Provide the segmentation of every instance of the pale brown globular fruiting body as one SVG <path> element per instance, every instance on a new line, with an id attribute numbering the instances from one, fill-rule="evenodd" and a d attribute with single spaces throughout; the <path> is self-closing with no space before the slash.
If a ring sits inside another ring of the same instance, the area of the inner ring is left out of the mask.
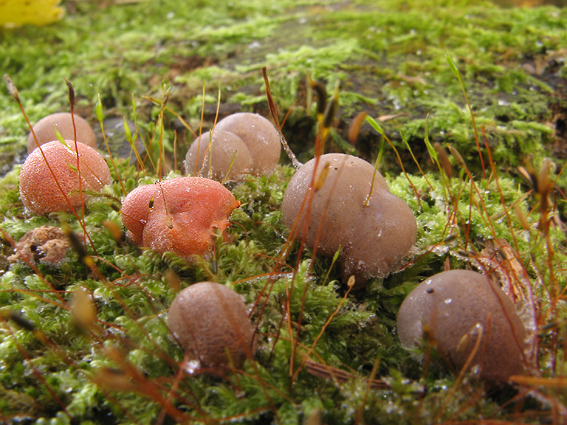
<path id="1" fill-rule="evenodd" d="M 245 305 L 240 295 L 231 289 L 218 283 L 210 282 L 200 282 L 187 287 L 176 296 L 169 310 L 168 323 L 171 330 L 176 339 L 186 352 L 187 360 L 198 362 L 196 368 L 230 369 L 232 365 L 237 368 L 241 367 L 247 357 L 251 356 L 254 351 L 254 328 L 248 316 Z"/>
<path id="2" fill-rule="evenodd" d="M 300 167 L 292 178 L 286 190 L 282 204 L 283 222 L 289 229 L 294 229 L 292 236 L 305 242 L 308 247 L 317 249 L 320 254 L 330 256 L 341 249 L 339 260 L 345 281 L 353 274 L 356 280 L 356 287 L 361 288 L 370 277 L 384 277 L 398 269 L 408 255 L 416 240 L 417 230 L 416 221 L 410 208 L 398 197 L 389 192 L 386 182 L 379 172 L 374 173 L 374 166 L 359 158 L 342 154 L 326 154 L 319 157 L 315 178 L 313 174 L 317 161 L 316 157 Z"/>
<path id="3" fill-rule="evenodd" d="M 215 129 L 232 133 L 239 137 L 248 148 L 251 159 L 250 173 L 257 175 L 273 173 L 279 160 L 281 152 L 281 143 L 279 135 L 275 127 L 270 121 L 258 114 L 242 112 L 230 115 L 218 122 Z"/>
<path id="4" fill-rule="evenodd" d="M 212 252 L 215 231 L 224 232 L 229 224 L 228 217 L 241 203 L 220 183 L 209 179 L 198 177 L 179 177 L 153 184 L 138 187 L 127 195 L 123 202 L 121 211 L 123 223 L 128 230 L 127 235 L 134 244 L 149 248 L 161 253 L 172 252 L 187 260 L 192 260 L 195 255 L 206 257 Z"/>
<path id="5" fill-rule="evenodd" d="M 237 135 L 226 131 L 215 129 L 213 133 L 209 132 L 204 133 L 193 142 L 186 155 L 185 162 L 185 170 L 190 175 L 204 177 L 209 177 L 210 170 L 210 178 L 218 181 L 234 179 L 251 172 L 251 156 L 247 146 Z"/>
<path id="6" fill-rule="evenodd" d="M 65 140 L 70 140 L 74 144 L 76 130 L 76 140 L 92 148 L 96 148 L 96 137 L 92 128 L 85 119 L 77 115 L 71 115 L 71 113 L 63 112 L 49 115 L 38 121 L 32 128 L 36 138 L 30 131 L 28 138 L 28 154 L 37 148 L 37 142 L 41 145 L 50 142 L 58 140 L 54 127 L 58 129 L 57 130 Z M 73 117 L 75 126 L 73 128 Z"/>
<path id="7" fill-rule="evenodd" d="M 416 287 L 406 298 L 402 304 L 398 314 L 397 324 L 398 334 L 403 345 L 407 347 L 416 347 L 424 339 L 424 331 L 428 332 L 428 338 L 433 342 L 444 359 L 457 371 L 464 367 L 476 346 L 476 351 L 468 367 L 479 366 L 479 375 L 491 386 L 497 386 L 507 382 L 511 375 L 519 375 L 524 373 L 524 351 L 526 347 L 526 330 L 516 311 L 512 302 L 497 284 L 493 282 L 486 276 L 473 271 L 463 270 L 454 270 L 440 273 L 428 278 Z"/>
<path id="8" fill-rule="evenodd" d="M 416 242 L 417 228 L 415 217 L 408 205 L 399 197 L 383 190 L 378 199 L 370 200 L 368 207 L 363 207 L 357 218 L 357 224 L 350 230 L 348 243 L 344 245 L 344 257 L 342 264 L 344 277 L 354 275 L 361 283 L 372 277 L 383 277 L 398 270 Z"/>
<path id="9" fill-rule="evenodd" d="M 86 199 L 86 194 L 80 194 L 79 189 L 91 191 L 101 191 L 104 186 L 111 183 L 111 177 L 109 168 L 103 157 L 94 149 L 81 143 L 77 143 L 80 161 L 78 165 L 74 142 L 67 139 L 66 146 L 58 141 L 50 142 L 33 151 L 26 160 L 21 169 L 19 189 L 22 202 L 28 211 L 38 215 L 42 215 L 58 211 L 70 212 L 81 205 L 82 200 Z"/>

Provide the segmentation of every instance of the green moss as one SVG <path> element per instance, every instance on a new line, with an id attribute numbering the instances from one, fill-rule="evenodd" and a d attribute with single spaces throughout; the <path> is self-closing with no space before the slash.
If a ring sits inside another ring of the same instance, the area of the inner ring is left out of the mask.
<path id="1" fill-rule="evenodd" d="M 221 89 L 221 114 L 233 108 L 267 112 L 261 66 L 267 66 L 275 102 L 283 114 L 297 102 L 284 128 L 287 138 L 308 158 L 316 138 L 314 111 L 308 109 L 305 73 L 324 81 L 330 91 L 340 81 L 340 110 L 327 147 L 375 157 L 381 142 L 365 125 L 354 147 L 345 140 L 350 119 L 363 109 L 374 117 L 403 114 L 380 123 L 400 154 L 410 180 L 403 176 L 388 144 L 381 164 L 391 191 L 408 202 L 418 221 L 418 241 L 406 268 L 384 279 L 372 279 L 365 290 L 347 294 L 336 264 L 288 241 L 280 210 L 285 188 L 295 170 L 283 163 L 271 177 L 248 177 L 229 188 L 243 205 L 233 212 L 228 244 L 221 236 L 215 240 L 215 265 L 205 260 L 190 264 L 170 253 L 158 254 L 115 239 L 103 223 L 122 224 L 116 208 L 127 192 L 159 179 L 148 159 L 145 172 L 118 160 L 105 194 L 88 200 L 85 223 L 96 274 L 71 250 L 61 265 L 7 264 L 12 245 L 2 237 L 0 257 L 6 265 L 0 275 L 0 410 L 4 416 L 27 414 L 38 423 L 155 423 L 175 412 L 188 422 L 301 423 L 321 412 L 321 423 L 424 423 L 485 418 L 539 422 L 532 409 L 547 420 L 548 407 L 528 398 L 522 406 L 507 407 L 505 401 L 482 396 L 482 384 L 469 375 L 455 388 L 455 376 L 441 367 L 431 367 L 426 376 L 414 353 L 402 348 L 396 334 L 396 315 L 402 300 L 421 280 L 445 269 L 501 266 L 503 274 L 521 271 L 520 291 L 525 291 L 529 280 L 542 330 L 540 355 L 543 377 L 563 376 L 566 368 L 562 349 L 565 313 L 560 296 L 565 287 L 565 234 L 559 223 L 545 234 L 540 208 L 541 197 L 518 179 L 514 169 L 529 158 L 537 170 L 555 138 L 549 123 L 561 108 L 558 79 L 564 76 L 563 64 L 548 54 L 567 48 L 566 10 L 551 8 L 501 9 L 482 1 L 382 1 L 226 2 L 188 1 L 183 6 L 168 0 L 128 4 L 67 3 L 77 9 L 55 25 L 41 28 L 25 27 L 0 33 L 0 63 L 19 88 L 23 106 L 32 123 L 45 114 L 69 108 L 63 76 L 71 80 L 77 94 L 77 109 L 94 124 L 94 105 L 100 94 L 105 114 L 134 117 L 155 164 L 159 159 L 175 171 L 173 113 L 164 111 L 143 96 L 159 99 L 169 90 L 168 106 L 198 128 L 205 82 L 205 127 L 214 120 L 219 84 Z M 241 293 L 258 328 L 258 353 L 242 369 L 225 377 L 191 375 L 166 323 L 167 309 L 178 290 L 173 271 L 182 288 L 201 280 L 216 280 Z M 24 213 L 17 189 L 18 165 L 0 180 L 0 227 L 16 241 L 34 227 L 66 224 L 82 238 L 84 231 L 70 213 L 37 218 Z M 27 126 L 18 106 L 5 90 L 0 92 L 0 152 L 12 163 L 24 149 Z M 429 158 L 424 137 L 455 148 L 462 154 L 470 175 L 451 157 L 454 178 L 447 179 Z M 95 302 L 98 320 L 90 330 L 77 327 L 71 306 L 75 291 L 86 290 Z M 484 130 L 496 167 L 491 169 L 482 135 L 479 139 L 485 169 L 483 174 L 471 119 L 459 82 L 446 62 L 446 52 L 458 67 L 480 131 Z M 299 368 L 312 348 L 309 360 L 323 364 L 324 378 Z M 367 380 L 376 364 L 376 376 L 389 384 L 388 390 L 369 388 Z M 516 254 L 505 259 L 492 249 L 498 242 Z M 551 198 L 564 212 L 565 200 L 557 190 Z M 168 168 L 159 172 L 169 178 L 180 174 Z M 335 381 L 337 369 L 352 375 Z M 177 142 L 177 158 L 188 147 Z M 410 146 L 423 172 L 412 162 Z M 561 404 L 564 394 L 550 394 Z M 554 361 L 556 373 L 544 367 Z M 157 144 L 162 139 L 165 158 Z"/>

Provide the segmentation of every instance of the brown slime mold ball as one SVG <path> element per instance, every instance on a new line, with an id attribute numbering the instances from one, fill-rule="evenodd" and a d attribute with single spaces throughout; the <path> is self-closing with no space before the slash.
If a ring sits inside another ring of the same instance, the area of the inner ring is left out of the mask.
<path id="1" fill-rule="evenodd" d="M 70 140 L 74 145 L 75 136 L 75 132 L 71 113 L 62 112 L 49 115 L 43 118 L 33 126 L 33 130 L 40 145 L 50 142 L 58 140 L 54 128 L 55 127 L 65 140 Z M 96 148 L 96 137 L 92 128 L 85 119 L 77 115 L 74 115 L 75 126 L 76 130 L 76 140 L 92 148 Z M 28 154 L 37 149 L 37 144 L 31 131 L 28 137 Z"/>
<path id="2" fill-rule="evenodd" d="M 357 219 L 357 225 L 353 227 L 349 236 L 350 243 L 344 246 L 343 275 L 347 277 L 353 274 L 358 282 L 363 282 L 374 276 L 383 277 L 399 269 L 416 241 L 417 229 L 416 221 L 412 211 L 402 199 L 386 191 L 382 191 L 379 198 L 370 202 L 368 206 L 362 209 Z"/>
<path id="3" fill-rule="evenodd" d="M 236 368 L 240 368 L 247 357 L 252 355 L 254 348 L 254 328 L 248 316 L 245 305 L 241 297 L 235 291 L 221 284 L 212 282 L 201 282 L 190 286 L 181 291 L 174 300 L 169 310 L 168 322 L 171 330 L 179 343 L 187 353 L 188 360 L 197 361 L 200 367 L 209 368 L 219 367 L 229 369 L 231 364 L 226 351 L 230 352 L 230 358 Z"/>
<path id="4" fill-rule="evenodd" d="M 459 370 L 464 367 L 480 334 L 482 338 L 470 366 L 480 365 L 480 375 L 489 385 L 500 385 L 508 381 L 510 376 L 522 374 L 524 370 L 523 353 L 526 347 L 526 330 L 515 310 L 513 303 L 499 287 L 484 275 L 472 271 L 462 270 L 454 270 L 440 273 L 424 281 L 409 294 L 402 304 L 398 314 L 397 325 L 401 343 L 407 347 L 416 347 L 423 338 L 424 329 L 428 330 L 441 355 L 455 368 Z"/>
<path id="5" fill-rule="evenodd" d="M 312 159 L 302 166 L 291 179 L 286 190 L 282 204 L 283 222 L 290 229 L 294 228 L 293 238 L 304 239 L 308 247 L 313 248 L 317 245 L 318 252 L 326 256 L 334 255 L 337 250 L 341 248 L 339 260 L 345 282 L 353 274 L 356 279 L 356 287 L 364 286 L 369 277 L 383 277 L 397 270 L 415 243 L 417 232 L 416 222 L 412 212 L 402 200 L 389 192 L 385 181 L 381 174 L 377 171 L 373 187 L 374 166 L 359 158 L 342 154 L 325 154 L 320 157 L 314 181 L 313 176 L 316 160 Z M 309 218 L 306 230 L 304 224 L 308 213 Z M 372 185 L 372 196 L 367 200 Z"/>
<path id="6" fill-rule="evenodd" d="M 232 133 L 225 131 L 215 129 L 211 141 L 211 132 L 204 133 L 193 142 L 186 155 L 185 162 L 185 168 L 187 173 L 194 176 L 209 177 L 209 168 L 211 171 L 211 178 L 218 181 L 226 179 L 232 179 L 250 172 L 251 164 L 251 157 L 247 146 L 239 137 Z"/>
<path id="7" fill-rule="evenodd" d="M 77 170 L 77 156 L 75 152 L 75 143 L 67 139 L 67 147 L 58 141 L 50 142 L 33 151 L 28 157 L 22 167 L 20 174 L 20 197 L 26 209 L 34 214 L 41 215 L 57 211 L 72 212 L 70 205 L 75 209 L 81 205 L 81 197 L 79 190 L 101 191 L 104 186 L 111 183 L 111 177 L 109 168 L 103 157 L 94 149 L 81 143 L 77 143 L 80 160 L 79 166 Z M 79 173 L 81 177 L 81 182 L 79 186 Z M 66 194 L 69 204 L 65 199 Z M 83 193 L 83 198 L 87 197 Z"/>
<path id="8" fill-rule="evenodd" d="M 277 130 L 269 120 L 257 114 L 251 113 L 237 113 L 232 115 L 228 116 L 217 123 L 215 130 L 227 131 L 236 135 L 245 143 L 249 150 L 252 162 L 250 172 L 257 175 L 264 174 L 271 174 L 275 169 L 279 160 L 281 152 L 281 142 Z"/>
<path id="9" fill-rule="evenodd" d="M 353 214 L 352 205 L 362 206 L 370 192 L 371 179 L 374 169 L 371 164 L 357 157 L 341 154 L 325 154 L 320 157 L 315 178 L 316 183 L 321 181 L 323 170 L 328 173 L 323 184 L 317 191 L 311 202 L 309 223 L 307 228 L 306 241 L 307 246 L 313 247 L 317 238 L 320 224 L 322 228 L 318 241 L 320 253 L 324 255 L 333 255 L 340 244 L 338 238 L 351 231 Z M 290 229 L 301 213 L 301 220 L 304 220 L 308 206 L 308 199 L 303 206 L 305 197 L 311 195 L 314 189 L 309 189 L 313 176 L 316 160 L 312 159 L 306 163 L 295 173 L 287 187 L 282 204 L 283 222 Z M 380 190 L 387 190 L 387 185 L 381 174 L 377 174 L 373 195 L 377 196 Z M 304 222 L 300 221 L 299 229 Z M 299 234 L 301 238 L 302 229 Z"/>

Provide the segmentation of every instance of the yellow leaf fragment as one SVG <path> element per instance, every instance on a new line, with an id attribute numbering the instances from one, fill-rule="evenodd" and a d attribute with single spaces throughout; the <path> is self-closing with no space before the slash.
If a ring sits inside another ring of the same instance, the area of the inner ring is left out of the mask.
<path id="1" fill-rule="evenodd" d="M 62 18 L 65 9 L 58 7 L 60 0 L 0 0 L 0 25 L 9 28 L 17 27 L 26 24 L 30 24 L 38 26 L 49 24 Z"/>

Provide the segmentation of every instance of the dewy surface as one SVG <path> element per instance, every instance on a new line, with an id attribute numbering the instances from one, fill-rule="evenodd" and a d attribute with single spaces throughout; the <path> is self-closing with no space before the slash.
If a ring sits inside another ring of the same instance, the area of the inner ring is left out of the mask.
<path id="1" fill-rule="evenodd" d="M 0 31 L 0 67 L 17 85 L 22 106 L 32 125 L 51 112 L 70 112 L 66 78 L 74 85 L 74 111 L 99 129 L 99 118 L 129 119 L 133 144 L 144 142 L 147 151 L 130 164 L 105 152 L 113 182 L 88 200 L 84 213 L 35 216 L 25 213 L 18 191 L 20 167 L 25 158 L 28 127 L 19 105 L 5 89 L 0 90 L 0 271 L 0 421 L 47 424 L 86 423 L 275 423 L 384 424 L 509 422 L 561 424 L 567 416 L 565 390 L 565 174 L 567 108 L 564 95 L 567 12 L 558 7 L 501 8 L 485 1 L 305 0 L 228 2 L 208 1 L 62 1 L 67 14 L 54 25 Z M 261 70 L 265 65 L 284 135 L 302 163 L 312 159 L 318 136 L 315 97 L 308 86 L 307 73 L 331 90 L 339 83 L 339 108 L 325 144 L 325 152 L 344 152 L 378 164 L 391 193 L 405 201 L 417 219 L 416 251 L 400 272 L 383 279 L 370 279 L 364 290 L 348 292 L 332 252 L 326 259 L 288 239 L 281 212 L 284 191 L 295 171 L 284 158 L 271 176 L 247 176 L 227 186 L 241 205 L 232 212 L 228 238 L 217 237 L 209 258 L 189 264 L 174 254 L 143 250 L 126 240 L 119 210 L 125 197 L 137 187 L 185 175 L 181 165 L 191 140 L 234 112 L 257 112 L 270 118 Z M 421 281 L 447 269 L 470 269 L 491 274 L 509 296 L 536 339 L 527 374 L 516 379 L 518 393 L 487 394 L 477 375 L 439 367 L 438 356 L 431 345 L 416 350 L 432 359 L 421 362 L 400 344 L 395 321 L 402 301 Z M 217 281 L 242 295 L 257 336 L 258 351 L 225 378 L 195 373 L 167 325 L 168 310 L 177 293 L 199 281 Z M 8 263 L 14 246 L 29 231 L 50 225 L 75 234 L 77 243 L 58 264 L 43 264 L 36 246 L 32 262 Z M 349 126 L 361 111 L 376 119 L 391 145 L 362 120 L 356 140 L 348 141 Z M 473 120 L 458 77 L 462 80 L 474 116 Z M 450 153 L 439 167 L 443 149 Z"/>

